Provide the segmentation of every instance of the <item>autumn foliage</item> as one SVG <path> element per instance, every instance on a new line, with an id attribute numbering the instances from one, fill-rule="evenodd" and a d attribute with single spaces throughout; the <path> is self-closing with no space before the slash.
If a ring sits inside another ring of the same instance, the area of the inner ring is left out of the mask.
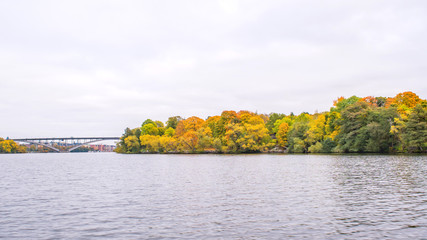
<path id="1" fill-rule="evenodd" d="M 26 148 L 25 147 L 18 144 L 15 141 L 7 139 L 7 140 L 0 138 L 0 153 L 24 153 L 26 152 Z"/>
<path id="2" fill-rule="evenodd" d="M 211 116 L 205 119 L 194 116 L 185 119 L 179 116 L 170 117 L 165 125 L 159 121 L 145 120 L 140 127 L 132 129 L 127 128 L 120 141 L 117 145 L 116 151 L 122 153 L 244 153 L 271 152 L 308 153 L 322 153 L 373 152 L 377 153 L 398 152 L 427 152 L 427 101 L 420 98 L 413 92 L 402 92 L 391 98 L 369 96 L 362 98 L 354 96 L 347 98 L 341 97 L 334 101 L 330 111 L 315 114 L 301 113 L 301 115 L 272 113 L 268 114 L 259 114 L 248 111 L 223 111 L 219 116 Z"/>

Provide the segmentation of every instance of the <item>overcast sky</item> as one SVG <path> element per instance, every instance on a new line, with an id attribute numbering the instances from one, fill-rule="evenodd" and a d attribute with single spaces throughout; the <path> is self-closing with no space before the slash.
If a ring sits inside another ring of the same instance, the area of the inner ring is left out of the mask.
<path id="1" fill-rule="evenodd" d="M 218 115 L 224 110 L 248 110 L 260 113 L 278 112 L 287 114 L 328 110 L 338 96 L 393 96 L 402 91 L 413 91 L 423 99 L 427 99 L 427 1 L 360 0 L 350 1 L 335 0 L 255 1 L 218 0 L 204 1 L 157 0 L 147 1 L 63 0 L 41 1 L 2 0 L 0 6 L 0 136 L 11 137 L 121 136 L 125 127 L 138 127 L 147 118 L 164 121 L 170 116 L 179 115 L 185 117 Z"/>

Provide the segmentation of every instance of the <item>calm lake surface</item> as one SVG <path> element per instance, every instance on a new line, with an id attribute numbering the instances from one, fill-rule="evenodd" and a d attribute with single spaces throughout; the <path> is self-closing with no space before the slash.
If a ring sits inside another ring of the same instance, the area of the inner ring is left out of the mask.
<path id="1" fill-rule="evenodd" d="M 0 155 L 0 238 L 13 239 L 90 239 L 94 238 L 125 239 L 427 239 L 427 156 L 339 155 L 125 155 L 110 153 L 53 153 L 37 154 Z"/>

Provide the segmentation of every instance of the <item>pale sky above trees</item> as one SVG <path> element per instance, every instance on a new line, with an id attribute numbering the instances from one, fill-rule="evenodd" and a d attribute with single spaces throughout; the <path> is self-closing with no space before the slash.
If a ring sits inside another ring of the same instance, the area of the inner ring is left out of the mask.
<path id="1" fill-rule="evenodd" d="M 280 112 L 285 114 L 328 110 L 332 105 L 332 101 L 340 96 L 395 96 L 398 92 L 413 91 L 423 99 L 427 99 L 427 1 L 360 1 L 317 0 L 279 1 L 228 0 L 220 1 L 138 1 L 106 1 L 102 0 L 38 1 L 5 0 L 0 2 L 0 137 L 120 136 L 125 127 L 138 127 L 147 118 L 164 121 L 174 115 L 206 117 L 219 114 L 224 110 L 247 110 L 260 113 Z"/>

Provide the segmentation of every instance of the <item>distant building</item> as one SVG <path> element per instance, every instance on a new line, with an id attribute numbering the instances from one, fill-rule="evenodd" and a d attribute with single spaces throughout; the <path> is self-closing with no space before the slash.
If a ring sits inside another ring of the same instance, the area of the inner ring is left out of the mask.
<path id="1" fill-rule="evenodd" d="M 97 145 L 89 145 L 89 147 L 91 151 L 100 152 L 113 152 L 115 150 L 116 146 L 114 145 L 106 145 L 101 144 Z"/>

